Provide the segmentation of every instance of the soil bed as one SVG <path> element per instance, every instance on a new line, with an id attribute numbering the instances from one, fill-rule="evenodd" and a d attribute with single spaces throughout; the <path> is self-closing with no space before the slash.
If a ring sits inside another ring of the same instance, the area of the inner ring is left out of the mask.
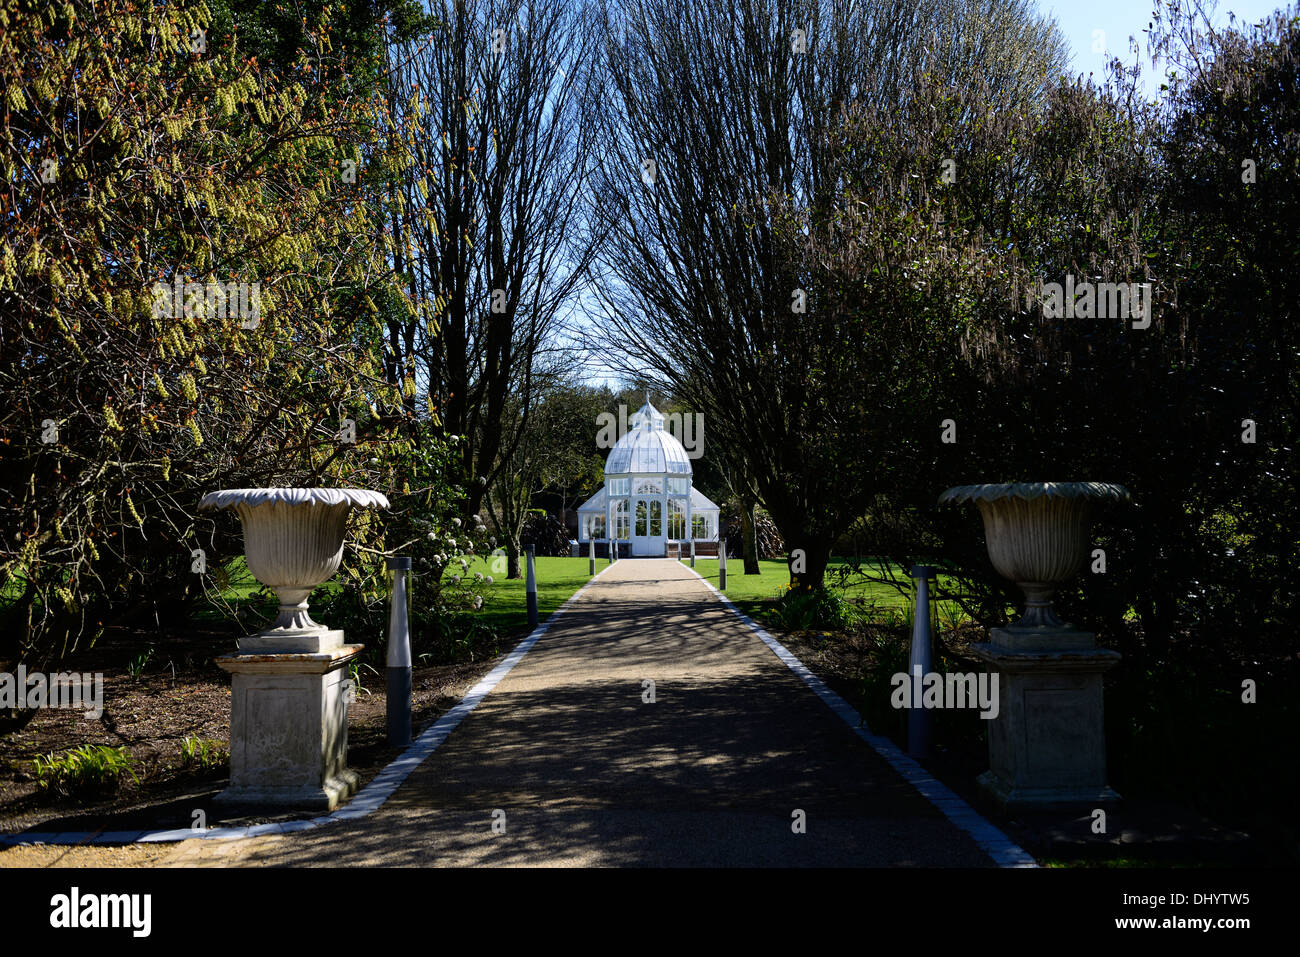
<path id="1" fill-rule="evenodd" d="M 228 784 L 228 749 L 230 713 L 230 676 L 213 664 L 213 658 L 233 645 L 228 633 L 216 631 L 173 640 L 113 641 L 111 655 L 90 650 L 59 671 L 104 672 L 104 714 L 98 719 L 86 719 L 81 711 L 39 709 L 16 716 L 0 714 L 0 833 L 89 831 L 96 832 L 152 830 L 194 826 L 198 810 L 207 825 L 239 825 L 310 818 L 321 812 L 290 812 L 278 814 L 221 807 L 210 800 Z M 128 748 L 138 782 L 126 775 L 114 792 L 98 797 L 50 794 L 38 788 L 33 759 L 51 753 L 57 757 L 85 744 Z M 382 677 L 361 671 L 362 689 L 349 707 L 348 764 L 364 786 L 402 751 L 387 745 L 386 698 Z M 415 667 L 412 679 L 413 728 L 416 735 L 457 703 L 467 690 L 504 656 L 454 664 Z M 183 747 L 187 736 L 218 743 L 222 753 L 218 764 L 205 767 L 185 760 Z M 152 648 L 153 652 L 137 676 L 124 663 Z"/>

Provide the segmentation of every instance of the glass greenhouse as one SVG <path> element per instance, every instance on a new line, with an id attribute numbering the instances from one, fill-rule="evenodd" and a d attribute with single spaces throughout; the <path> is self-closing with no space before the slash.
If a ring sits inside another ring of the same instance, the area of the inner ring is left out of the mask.
<path id="1" fill-rule="evenodd" d="M 691 541 L 714 543 L 718 542 L 719 507 L 693 487 L 691 461 L 683 445 L 664 427 L 664 416 L 648 402 L 630 419 L 631 428 L 615 445 L 606 460 L 604 486 L 578 509 L 580 542 L 585 555 L 588 542 L 595 541 L 606 556 L 612 538 L 621 554 L 656 557 L 678 557 L 687 553 Z"/>

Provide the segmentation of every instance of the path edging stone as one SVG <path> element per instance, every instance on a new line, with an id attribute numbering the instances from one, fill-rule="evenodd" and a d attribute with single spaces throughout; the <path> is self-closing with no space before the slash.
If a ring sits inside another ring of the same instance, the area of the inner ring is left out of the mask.
<path id="1" fill-rule="evenodd" d="M 885 737 L 871 733 L 859 712 L 843 698 L 831 689 L 778 640 L 742 611 L 725 595 L 694 569 L 684 566 L 694 575 L 735 615 L 756 634 L 779 659 L 793 672 L 835 713 L 897 772 L 952 823 L 971 837 L 975 842 L 1001 868 L 1035 868 L 1039 866 L 1035 859 L 951 790 Z"/>
<path id="2" fill-rule="evenodd" d="M 301 832 L 334 823 L 366 817 L 382 807 L 413 771 L 438 748 L 461 722 L 519 662 L 568 607 L 613 565 L 609 564 L 588 580 L 512 650 L 509 655 L 471 688 L 457 705 L 442 715 L 345 805 L 326 815 L 306 820 L 260 824 L 239 828 L 216 827 L 200 830 L 181 828 L 153 831 L 115 831 L 0 833 L 0 847 L 26 845 L 115 845 L 175 842 L 192 839 L 213 840 L 233 840 Z"/>

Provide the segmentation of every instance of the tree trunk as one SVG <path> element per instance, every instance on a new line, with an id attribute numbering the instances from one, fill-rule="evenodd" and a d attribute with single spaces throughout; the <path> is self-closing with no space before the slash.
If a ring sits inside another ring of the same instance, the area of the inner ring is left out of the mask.
<path id="1" fill-rule="evenodd" d="M 787 560 L 790 570 L 792 584 L 800 587 L 823 588 L 825 571 L 829 561 L 832 542 L 830 537 L 819 538 L 808 533 L 793 541 L 794 547 L 790 550 Z"/>
<path id="2" fill-rule="evenodd" d="M 745 575 L 756 575 L 761 574 L 761 568 L 759 564 L 756 531 L 756 503 L 749 501 L 744 501 L 741 507 L 743 554 L 743 567 Z"/>
<path id="3" fill-rule="evenodd" d="M 522 576 L 521 563 L 521 555 L 522 549 L 518 542 L 517 538 L 512 537 L 507 539 L 506 544 L 507 557 L 508 561 L 507 579 L 520 579 Z"/>

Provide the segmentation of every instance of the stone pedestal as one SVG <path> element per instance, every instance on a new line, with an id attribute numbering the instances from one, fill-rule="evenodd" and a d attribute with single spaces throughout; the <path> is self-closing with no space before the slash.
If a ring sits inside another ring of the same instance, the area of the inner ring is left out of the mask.
<path id="1" fill-rule="evenodd" d="M 233 676 L 230 745 L 231 785 L 215 799 L 223 803 L 269 805 L 331 811 L 356 790 L 357 776 L 346 769 L 347 735 L 346 667 L 365 646 L 342 644 L 342 631 L 332 630 L 318 637 L 323 650 L 286 653 L 249 653 L 248 644 L 260 636 L 241 640 L 241 654 L 218 657 L 216 663 Z"/>
<path id="2" fill-rule="evenodd" d="M 1108 805 L 1120 798 L 1107 784 L 1106 771 L 1102 674 L 1120 661 L 1120 653 L 1097 647 L 1094 634 L 1066 627 L 1037 629 L 991 628 L 989 643 L 973 645 L 972 649 L 999 678 L 1000 711 L 989 727 L 990 769 L 979 777 L 979 783 L 999 804 L 1010 809 Z"/>

